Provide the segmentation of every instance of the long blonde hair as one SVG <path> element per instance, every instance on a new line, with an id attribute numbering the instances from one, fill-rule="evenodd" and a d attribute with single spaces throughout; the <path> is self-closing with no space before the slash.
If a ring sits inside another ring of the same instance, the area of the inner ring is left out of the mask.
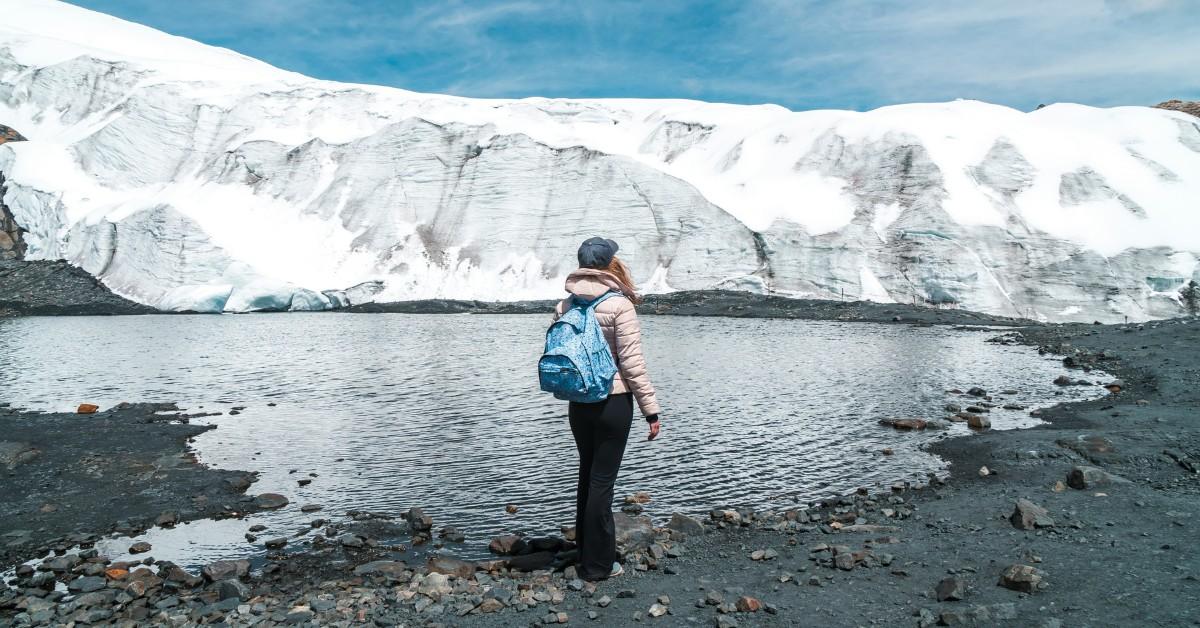
<path id="1" fill-rule="evenodd" d="M 609 264 L 602 270 L 614 276 L 622 285 L 626 297 L 635 304 L 640 304 L 644 300 L 637 293 L 635 287 L 629 268 L 615 254 Z"/>

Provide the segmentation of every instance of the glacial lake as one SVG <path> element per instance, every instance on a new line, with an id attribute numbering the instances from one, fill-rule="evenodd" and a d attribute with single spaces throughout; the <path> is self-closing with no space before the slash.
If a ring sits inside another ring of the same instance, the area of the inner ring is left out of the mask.
<path id="1" fill-rule="evenodd" d="M 147 533 L 156 557 L 193 565 L 221 558 L 259 556 L 266 550 L 241 538 L 249 524 L 260 523 L 287 537 L 316 517 L 339 519 L 351 509 L 397 514 L 419 505 L 441 526 L 458 526 L 468 537 L 458 553 L 480 556 L 491 536 L 504 532 L 554 533 L 572 520 L 576 454 L 566 419 L 566 404 L 538 390 L 535 367 L 549 319 L 541 316 L 290 313 L 247 315 L 25 318 L 0 320 L 0 400 L 26 409 L 69 410 L 84 401 L 107 407 L 123 401 L 170 401 L 191 412 L 223 412 L 201 420 L 219 427 L 198 437 L 192 447 L 206 465 L 262 473 L 248 493 L 279 492 L 291 499 L 289 507 L 241 520 L 196 523 Z M 644 423 L 637 415 L 615 495 L 646 491 L 653 496 L 645 511 L 661 524 L 675 510 L 700 515 L 716 506 L 737 505 L 782 509 L 863 488 L 881 489 L 899 481 L 922 482 L 945 469 L 943 462 L 919 448 L 934 439 L 969 431 L 960 423 L 945 431 L 901 432 L 877 424 L 882 417 L 944 418 L 945 403 L 970 403 L 949 389 L 1016 390 L 995 400 L 1034 408 L 1101 393 L 1099 387 L 1056 387 L 1051 381 L 1063 372 L 1059 359 L 1026 348 L 985 342 L 1002 331 L 971 331 L 942 327 L 781 320 L 644 316 L 644 348 L 663 411 L 662 437 L 647 443 Z M 994 408 L 990 415 L 994 430 L 1034 425 L 1027 412 Z M 115 558 L 128 543 L 124 538 L 101 547 Z M 320 513 L 301 513 L 300 504 L 322 504 Z"/>

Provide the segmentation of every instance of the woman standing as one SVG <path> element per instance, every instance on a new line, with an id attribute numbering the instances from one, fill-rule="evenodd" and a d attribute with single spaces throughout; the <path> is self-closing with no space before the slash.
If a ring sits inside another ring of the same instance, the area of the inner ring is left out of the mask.
<path id="1" fill-rule="evenodd" d="M 565 289 L 582 301 L 591 301 L 610 291 L 620 294 L 598 304 L 593 310 L 618 366 L 609 396 L 598 403 L 569 403 L 569 420 L 579 455 L 579 472 L 577 492 L 576 541 L 579 547 L 578 573 L 584 580 L 599 580 L 619 575 L 624 571 L 616 560 L 615 530 L 612 510 L 613 490 L 632 423 L 634 399 L 649 425 L 649 440 L 653 440 L 660 431 L 659 408 L 641 349 L 640 326 L 634 305 L 641 302 L 625 264 L 615 256 L 618 246 L 614 241 L 602 238 L 590 238 L 579 247 L 577 255 L 580 268 L 567 277 Z M 573 305 L 573 297 L 567 297 L 556 306 L 555 321 Z"/>

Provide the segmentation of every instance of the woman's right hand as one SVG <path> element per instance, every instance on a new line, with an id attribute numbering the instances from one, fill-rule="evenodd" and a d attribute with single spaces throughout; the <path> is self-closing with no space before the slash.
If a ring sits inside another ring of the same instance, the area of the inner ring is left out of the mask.
<path id="1" fill-rule="evenodd" d="M 655 439 L 659 434 L 661 421 L 657 419 L 649 423 L 649 431 L 648 440 L 651 441 Z"/>

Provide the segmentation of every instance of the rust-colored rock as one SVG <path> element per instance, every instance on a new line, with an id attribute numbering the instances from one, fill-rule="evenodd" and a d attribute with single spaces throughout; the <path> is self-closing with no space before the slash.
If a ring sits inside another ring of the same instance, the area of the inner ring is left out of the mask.
<path id="1" fill-rule="evenodd" d="M 78 414 L 91 414 L 95 413 L 99 410 L 99 406 L 89 403 L 83 403 L 78 406 L 77 411 Z"/>
<path id="2" fill-rule="evenodd" d="M 106 577 L 110 580 L 123 580 L 127 578 L 129 574 L 128 570 L 121 568 L 110 568 L 105 571 Z"/>
<path id="3" fill-rule="evenodd" d="M 1155 108 L 1178 111 L 1195 116 L 1200 117 L 1200 101 L 1184 101 L 1177 99 L 1173 99 L 1152 106 Z"/>
<path id="4" fill-rule="evenodd" d="M 749 596 L 741 596 L 736 603 L 736 607 L 739 612 L 756 612 L 762 609 L 762 602 L 756 598 Z"/>

